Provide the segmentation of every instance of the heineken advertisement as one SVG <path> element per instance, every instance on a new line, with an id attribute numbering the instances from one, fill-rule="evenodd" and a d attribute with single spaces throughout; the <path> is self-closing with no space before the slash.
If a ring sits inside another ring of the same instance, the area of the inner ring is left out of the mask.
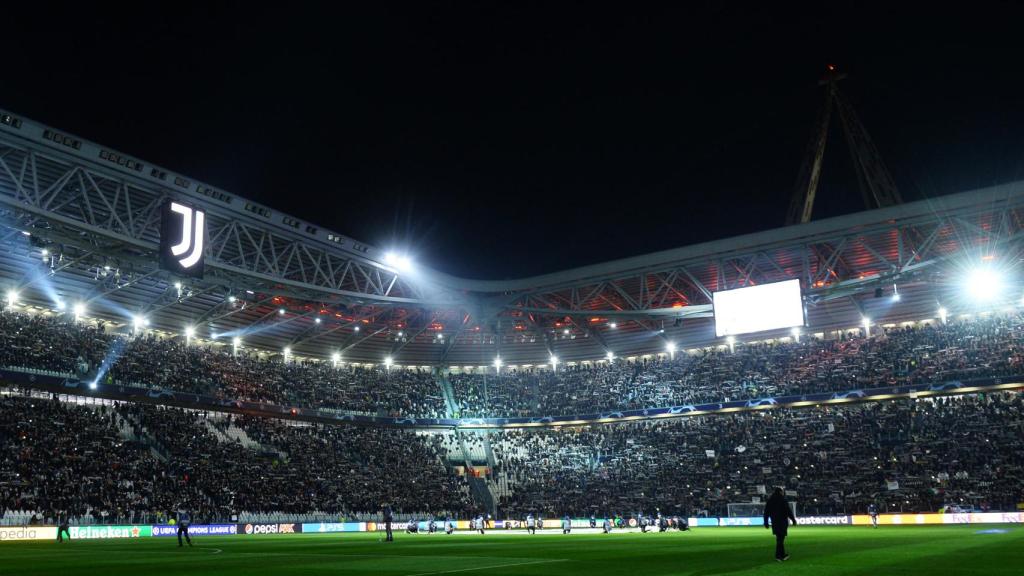
<path id="1" fill-rule="evenodd" d="M 95 526 L 72 526 L 69 531 L 72 540 L 79 539 L 97 539 L 150 537 L 152 534 L 152 526 L 148 525 L 116 525 L 108 526 L 99 525 Z"/>

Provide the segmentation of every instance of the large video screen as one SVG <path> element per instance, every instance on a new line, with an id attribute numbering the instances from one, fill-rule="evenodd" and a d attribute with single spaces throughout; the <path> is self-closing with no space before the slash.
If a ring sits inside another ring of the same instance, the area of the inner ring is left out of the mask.
<path id="1" fill-rule="evenodd" d="M 717 337 L 736 335 L 800 326 L 804 325 L 804 314 L 799 279 L 785 281 L 713 293 L 713 303 Z"/>

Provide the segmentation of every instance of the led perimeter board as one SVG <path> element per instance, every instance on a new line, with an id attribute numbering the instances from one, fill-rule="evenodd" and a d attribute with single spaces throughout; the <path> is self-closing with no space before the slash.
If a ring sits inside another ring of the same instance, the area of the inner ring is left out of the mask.
<path id="1" fill-rule="evenodd" d="M 718 337 L 743 334 L 801 326 L 805 324 L 803 303 L 799 280 L 794 279 L 784 281 L 712 293 L 716 333 Z"/>

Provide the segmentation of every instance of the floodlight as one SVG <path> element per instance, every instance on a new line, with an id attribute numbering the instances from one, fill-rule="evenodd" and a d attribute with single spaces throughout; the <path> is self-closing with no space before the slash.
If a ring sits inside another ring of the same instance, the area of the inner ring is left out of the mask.
<path id="1" fill-rule="evenodd" d="M 185 334 L 187 338 L 192 338 L 195 334 L 195 328 L 192 326 L 187 326 L 185 329 Z"/>
<path id="2" fill-rule="evenodd" d="M 283 350 L 286 356 L 291 354 L 291 349 L 289 346 L 285 346 Z"/>
<path id="3" fill-rule="evenodd" d="M 6 299 L 8 306 L 13 306 L 17 303 L 18 299 L 18 292 L 12 289 L 8 291 L 6 295 Z"/>
<path id="4" fill-rule="evenodd" d="M 501 356 L 497 357 L 496 357 L 493 363 L 496 369 L 500 369 L 502 365 L 502 361 L 500 357 Z"/>
<path id="5" fill-rule="evenodd" d="M 80 317 L 85 315 L 86 311 L 86 307 L 84 303 L 79 302 L 73 305 L 73 312 L 76 318 Z"/>
<path id="6" fill-rule="evenodd" d="M 563 330 L 563 334 L 568 335 L 570 332 L 571 331 L 567 328 Z"/>
<path id="7" fill-rule="evenodd" d="M 285 310 L 284 308 L 280 308 L 278 312 L 279 312 L 279 315 L 283 315 L 285 314 Z"/>
<path id="8" fill-rule="evenodd" d="M 609 327 L 613 329 L 617 328 L 617 323 L 615 322 L 611 322 L 609 325 Z"/>
<path id="9" fill-rule="evenodd" d="M 354 328 L 354 332 L 358 332 L 360 331 L 360 327 L 359 326 L 355 326 Z"/>
<path id="10" fill-rule="evenodd" d="M 948 316 L 948 312 L 946 308 L 942 307 L 938 308 L 938 313 L 942 322 L 945 324 L 947 321 Z"/>
<path id="11" fill-rule="evenodd" d="M 341 356 L 339 352 L 333 352 L 331 356 L 332 361 L 336 364 L 340 362 Z"/>
<path id="12" fill-rule="evenodd" d="M 320 324 L 321 323 L 321 319 L 319 317 L 314 319 L 316 324 Z"/>
<path id="13" fill-rule="evenodd" d="M 387 356 L 384 360 L 385 366 L 390 369 L 393 363 L 393 359 L 391 356 Z"/>
<path id="14" fill-rule="evenodd" d="M 239 347 L 241 343 L 241 339 L 237 336 L 232 339 L 232 345 L 235 347 Z"/>
<path id="15" fill-rule="evenodd" d="M 63 300 L 58 300 L 56 303 L 57 310 L 62 311 L 66 310 L 66 304 Z"/>
<path id="16" fill-rule="evenodd" d="M 614 356 L 613 352 L 609 351 L 606 354 L 606 359 L 610 362 L 614 360 Z"/>
<path id="17" fill-rule="evenodd" d="M 228 298 L 229 303 L 235 303 L 237 299 L 237 297 L 233 295 L 230 295 Z"/>
<path id="18" fill-rule="evenodd" d="M 798 342 L 801 334 L 801 331 L 799 327 L 796 327 L 792 328 L 791 333 L 794 339 Z"/>
<path id="19" fill-rule="evenodd" d="M 148 325 L 148 321 L 144 316 L 140 315 L 135 315 L 133 318 L 133 325 L 135 329 L 139 329 L 144 327 Z"/>
<path id="20" fill-rule="evenodd" d="M 407 256 L 393 252 L 387 252 L 384 259 L 385 263 L 390 266 L 401 271 L 406 272 L 410 271 L 412 267 L 411 259 Z"/>
<path id="21" fill-rule="evenodd" d="M 967 291 L 975 300 L 982 301 L 989 301 L 993 300 L 999 296 L 1003 289 L 1003 279 L 999 273 L 991 268 L 986 267 L 975 269 L 969 272 L 966 282 Z"/>
<path id="22" fill-rule="evenodd" d="M 182 283 L 180 281 L 176 281 L 174 284 L 174 287 L 178 290 L 180 291 L 182 287 Z"/>
<path id="23" fill-rule="evenodd" d="M 730 335 L 731 336 L 727 336 L 726 340 L 729 345 L 733 345 L 735 342 L 735 337 Z"/>
<path id="24" fill-rule="evenodd" d="M 676 345 L 674 342 L 671 342 L 667 343 L 666 348 L 667 352 L 671 354 L 674 354 L 677 348 L 676 349 Z"/>
<path id="25" fill-rule="evenodd" d="M 557 365 L 559 361 L 556 355 L 551 355 L 549 360 L 552 367 L 554 369 Z"/>

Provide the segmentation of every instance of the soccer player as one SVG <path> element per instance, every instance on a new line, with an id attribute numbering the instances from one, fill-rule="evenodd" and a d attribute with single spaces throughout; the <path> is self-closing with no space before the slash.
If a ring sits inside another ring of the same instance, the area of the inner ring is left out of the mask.
<path id="1" fill-rule="evenodd" d="M 393 519 L 393 513 L 390 505 L 385 505 L 383 512 L 386 534 L 386 541 L 389 542 L 393 541 L 392 523 Z"/>
<path id="2" fill-rule="evenodd" d="M 177 511 L 177 536 L 179 544 L 179 548 L 183 546 L 182 537 L 184 535 L 185 540 L 191 548 L 192 545 L 188 531 L 191 521 L 189 513 L 183 508 L 182 508 Z"/>
<path id="3" fill-rule="evenodd" d="M 791 557 L 785 552 L 784 541 L 788 533 L 789 520 L 796 526 L 797 522 L 792 511 L 785 498 L 782 489 L 777 487 L 769 498 L 765 506 L 763 519 L 765 528 L 769 529 L 769 520 L 771 520 L 771 529 L 776 538 L 776 549 L 775 556 L 777 563 L 787 560 Z"/>
<path id="4" fill-rule="evenodd" d="M 480 514 L 476 521 L 478 530 L 481 534 L 485 534 L 485 522 L 483 514 Z"/>
<path id="5" fill-rule="evenodd" d="M 596 518 L 594 514 L 595 513 L 591 513 L 589 521 L 590 528 L 596 528 L 597 524 L 596 523 Z"/>
<path id="6" fill-rule="evenodd" d="M 607 534 L 611 532 L 613 527 L 612 522 L 610 518 L 605 518 L 603 522 L 603 533 Z"/>
<path id="7" fill-rule="evenodd" d="M 437 528 L 436 521 L 434 517 L 431 517 L 428 524 L 428 533 L 432 534 L 437 532 Z"/>
<path id="8" fill-rule="evenodd" d="M 640 528 L 642 533 L 647 533 L 647 520 L 642 514 L 638 514 L 638 524 Z"/>
<path id="9" fill-rule="evenodd" d="M 567 534 L 571 532 L 571 520 L 568 514 L 562 520 L 562 524 L 563 534 Z"/>
<path id="10" fill-rule="evenodd" d="M 878 528 L 878 507 L 873 503 L 868 505 L 867 511 L 870 516 L 872 524 L 874 528 Z"/>
<path id="11" fill-rule="evenodd" d="M 536 520 L 531 512 L 527 517 L 527 528 L 530 534 L 535 534 L 536 528 Z"/>
<path id="12" fill-rule="evenodd" d="M 66 534 L 69 542 L 70 541 L 69 524 L 69 515 L 68 511 L 64 511 L 58 515 L 58 528 L 57 539 L 58 543 L 64 542 L 62 534 Z"/>
<path id="13" fill-rule="evenodd" d="M 455 522 L 451 518 L 447 518 L 445 525 L 445 530 L 447 535 L 451 535 L 455 529 Z"/>

